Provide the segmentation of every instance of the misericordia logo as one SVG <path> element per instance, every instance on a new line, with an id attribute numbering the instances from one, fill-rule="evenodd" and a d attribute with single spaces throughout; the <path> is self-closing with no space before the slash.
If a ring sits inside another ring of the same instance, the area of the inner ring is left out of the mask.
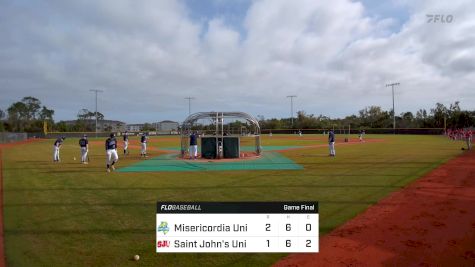
<path id="1" fill-rule="evenodd" d="M 161 221 L 160 225 L 157 228 L 157 232 L 164 232 L 162 233 L 167 234 L 169 231 L 168 223 L 165 221 Z"/>

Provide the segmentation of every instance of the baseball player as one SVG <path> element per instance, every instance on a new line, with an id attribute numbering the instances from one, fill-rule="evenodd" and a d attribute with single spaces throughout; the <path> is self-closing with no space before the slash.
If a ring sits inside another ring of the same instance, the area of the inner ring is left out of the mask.
<path id="1" fill-rule="evenodd" d="M 81 163 L 84 164 L 88 164 L 87 160 L 88 148 L 88 144 L 87 135 L 83 135 L 83 137 L 79 140 L 79 144 L 81 153 Z"/>
<path id="2" fill-rule="evenodd" d="M 65 137 L 61 137 L 61 138 L 56 139 L 54 143 L 53 156 L 53 161 L 56 162 L 60 162 L 60 147 L 61 147 L 63 142 L 65 139 Z"/>
<path id="3" fill-rule="evenodd" d="M 125 133 L 123 134 L 124 150 L 123 148 L 124 155 L 128 154 L 128 131 L 125 131 Z"/>
<path id="4" fill-rule="evenodd" d="M 359 136 L 359 140 L 360 142 L 364 142 L 364 138 L 363 140 L 365 132 L 364 130 L 360 130 Z"/>
<path id="5" fill-rule="evenodd" d="M 117 141 L 115 137 L 114 133 L 111 133 L 109 138 L 106 140 L 105 145 L 106 152 L 107 158 L 107 172 L 109 172 L 112 170 L 110 169 L 115 170 L 114 164 L 118 161 L 117 146 Z"/>
<path id="6" fill-rule="evenodd" d="M 141 145 L 141 157 L 148 157 L 147 154 L 146 149 L 147 151 L 147 140 L 148 138 L 146 133 L 143 133 L 141 137 L 141 141 L 140 139 Z"/>
<path id="7" fill-rule="evenodd" d="M 191 132 L 193 133 L 190 136 L 189 151 L 189 155 L 190 159 L 196 159 L 197 157 L 198 146 L 197 145 L 197 136 L 195 132 Z"/>
<path id="8" fill-rule="evenodd" d="M 465 137 L 468 151 L 469 150 L 473 149 L 472 148 L 472 131 L 469 129 L 468 128 L 465 132 Z"/>
<path id="9" fill-rule="evenodd" d="M 330 129 L 328 138 L 329 146 L 330 156 L 334 157 L 335 155 L 335 146 L 334 148 L 335 142 L 335 136 L 333 130 L 331 130 Z"/>

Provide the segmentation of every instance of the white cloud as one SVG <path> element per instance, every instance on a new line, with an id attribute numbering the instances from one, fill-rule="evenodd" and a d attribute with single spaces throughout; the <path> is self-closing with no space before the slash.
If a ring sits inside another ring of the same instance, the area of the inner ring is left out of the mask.
<path id="1" fill-rule="evenodd" d="M 91 88 L 101 88 L 105 91 L 100 97 L 100 108 L 108 118 L 134 122 L 154 121 L 166 119 L 183 120 L 188 112 L 186 96 L 197 97 L 192 103 L 193 111 L 236 110 L 272 117 L 289 116 L 289 102 L 286 95 L 297 94 L 295 109 L 318 114 L 322 113 L 333 117 L 351 114 L 368 105 L 380 105 L 388 110 L 391 102 L 390 90 L 383 86 L 392 80 L 402 82 L 396 91 L 397 111 L 430 108 L 438 101 L 446 104 L 461 99 L 463 108 L 474 109 L 475 33 L 475 6 L 468 1 L 413 1 L 397 0 L 396 4 L 407 9 L 410 16 L 398 32 L 392 32 L 396 20 L 392 18 L 368 17 L 363 4 L 347 0 L 325 1 L 303 0 L 297 1 L 271 0 L 255 1 L 251 3 L 244 20 L 245 33 L 237 31 L 237 27 L 225 23 L 226 19 L 218 15 L 205 23 L 193 21 L 190 14 L 194 12 L 181 1 L 55 1 L 30 3 L 10 2 L 0 11 L 0 108 L 27 95 L 37 96 L 47 105 L 57 110 L 56 119 L 71 119 L 82 108 L 93 108 Z M 453 23 L 427 23 L 426 14 L 453 15 Z"/>

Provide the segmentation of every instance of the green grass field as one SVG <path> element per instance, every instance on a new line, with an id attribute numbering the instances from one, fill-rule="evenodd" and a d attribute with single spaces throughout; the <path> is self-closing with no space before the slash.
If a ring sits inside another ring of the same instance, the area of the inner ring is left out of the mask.
<path id="1" fill-rule="evenodd" d="M 52 162 L 52 140 L 43 141 L 4 149 L 3 154 L 4 228 L 7 266 L 269 266 L 286 254 L 155 254 L 155 216 L 157 200 L 196 201 L 258 201 L 315 200 L 320 202 L 320 230 L 321 236 L 355 216 L 393 191 L 397 190 L 451 158 L 460 154 L 462 144 L 439 136 L 416 136 L 368 135 L 366 139 L 383 141 L 348 145 L 336 144 L 337 158 L 328 158 L 324 135 L 308 135 L 301 137 L 293 135 L 274 135 L 273 137 L 263 136 L 263 146 L 301 146 L 322 144 L 322 147 L 297 149 L 280 152 L 304 168 L 300 170 L 262 170 L 167 172 L 124 172 L 106 173 L 103 139 L 92 141 L 89 166 L 79 164 L 79 151 L 76 139 L 67 139 L 61 151 L 62 162 L 58 165 Z M 179 147 L 179 137 L 159 137 L 151 139 L 149 152 L 151 157 L 162 155 L 158 148 Z M 140 161 L 138 147 L 134 147 L 127 158 L 121 157 L 117 167 L 126 167 Z M 134 254 L 139 254 L 142 258 L 137 262 L 131 261 Z"/>

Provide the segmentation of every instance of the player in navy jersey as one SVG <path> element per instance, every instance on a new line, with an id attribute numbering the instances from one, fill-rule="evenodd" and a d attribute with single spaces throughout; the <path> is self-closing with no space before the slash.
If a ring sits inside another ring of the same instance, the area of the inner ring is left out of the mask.
<path id="1" fill-rule="evenodd" d="M 190 136 L 189 151 L 189 155 L 190 159 L 196 159 L 197 157 L 197 136 L 196 132 L 192 132 L 192 134 Z"/>
<path id="2" fill-rule="evenodd" d="M 128 154 L 128 131 L 125 131 L 125 133 L 123 134 L 124 150 L 123 148 L 124 155 Z"/>
<path id="3" fill-rule="evenodd" d="M 335 136 L 333 130 L 331 130 L 330 129 L 328 138 L 329 146 L 330 156 L 335 156 L 335 146 L 334 148 L 335 142 Z"/>
<path id="4" fill-rule="evenodd" d="M 147 140 L 148 138 L 146 133 L 143 133 L 141 137 L 141 141 L 140 139 L 141 145 L 141 157 L 148 157 L 147 154 Z"/>
<path id="5" fill-rule="evenodd" d="M 56 139 L 54 143 L 53 157 L 53 161 L 56 162 L 60 162 L 60 147 L 61 147 L 63 142 L 65 139 L 65 137 L 61 137 L 61 138 Z"/>
<path id="6" fill-rule="evenodd" d="M 107 172 L 109 172 L 112 170 L 110 169 L 115 170 L 114 164 L 118 161 L 117 146 L 117 141 L 114 134 L 112 132 L 107 140 L 106 139 L 105 146 L 107 158 Z"/>
<path id="7" fill-rule="evenodd" d="M 87 135 L 83 135 L 83 137 L 79 140 L 79 144 L 81 152 L 81 163 L 84 164 L 88 164 L 87 160 L 88 148 L 88 144 Z"/>

